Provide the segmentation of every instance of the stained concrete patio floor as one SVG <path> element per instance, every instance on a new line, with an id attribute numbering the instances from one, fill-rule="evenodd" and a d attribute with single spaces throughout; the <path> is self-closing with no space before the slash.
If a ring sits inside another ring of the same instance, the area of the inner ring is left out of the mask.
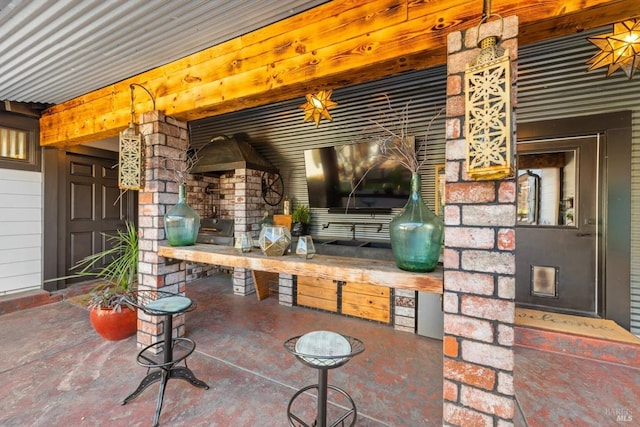
<path id="1" fill-rule="evenodd" d="M 442 342 L 404 332 L 371 322 L 298 307 L 281 307 L 274 296 L 260 302 L 253 296 L 233 296 L 229 276 L 220 275 L 190 283 L 186 293 L 198 303 L 197 309 L 187 314 L 187 336 L 196 341 L 198 349 L 189 357 L 188 364 L 195 374 L 210 385 L 210 390 L 198 389 L 183 381 L 170 380 L 167 389 L 159 424 L 169 426 L 287 426 L 286 410 L 289 399 L 299 388 L 317 381 L 317 372 L 299 362 L 282 347 L 285 339 L 314 330 L 327 329 L 358 337 L 366 344 L 366 351 L 342 367 L 329 372 L 329 382 L 347 390 L 356 402 L 359 413 L 357 426 L 442 426 Z M 120 401 L 136 388 L 147 371 L 135 363 L 136 346 L 135 337 L 117 342 L 104 341 L 91 329 L 86 310 L 66 300 L 0 316 L 0 360 L 4 361 L 0 373 L 0 426 L 151 426 L 158 386 L 154 385 L 123 407 Z M 516 347 L 515 387 L 517 400 L 515 426 L 603 426 L 638 425 L 640 406 L 640 369 L 525 348 Z M 624 421 L 619 414 L 631 416 L 632 420 Z"/>

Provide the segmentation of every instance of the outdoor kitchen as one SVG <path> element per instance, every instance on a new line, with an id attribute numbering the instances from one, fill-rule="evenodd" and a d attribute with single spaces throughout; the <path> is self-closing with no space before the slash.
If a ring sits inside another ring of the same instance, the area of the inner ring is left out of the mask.
<path id="1" fill-rule="evenodd" d="M 258 153 L 247 140 L 237 137 L 217 136 L 197 151 L 198 160 L 187 182 L 187 199 L 189 204 L 201 217 L 196 246 L 215 245 L 233 247 L 234 237 L 243 232 L 250 232 L 257 245 L 261 222 L 266 211 L 271 216 L 283 213 L 283 196 L 274 207 L 265 194 L 266 181 L 280 172 Z M 233 288 L 236 295 L 249 295 L 257 292 L 259 297 L 265 297 L 256 281 L 268 281 L 266 295 L 278 298 L 281 304 L 302 306 L 371 320 L 411 332 L 416 331 L 416 290 L 395 289 L 391 283 L 384 286 L 348 281 L 343 277 L 321 278 L 312 270 L 307 274 L 292 274 L 282 271 L 255 271 L 225 263 L 187 262 L 187 282 L 222 271 L 232 275 Z M 393 265 L 390 245 L 384 233 L 372 243 L 359 240 L 363 232 L 372 229 L 375 233 L 387 225 L 381 220 L 373 221 L 352 220 L 328 222 L 322 225 L 321 232 L 327 229 L 342 236 L 338 239 L 314 236 L 316 253 L 349 259 L 348 263 L 353 264 L 355 258 L 370 266 L 372 260 L 384 260 Z M 287 253 L 282 258 L 297 258 L 294 253 Z M 291 244 L 295 253 L 296 236 Z M 259 253 L 260 249 L 256 246 L 253 252 Z"/>
<path id="2" fill-rule="evenodd" d="M 0 5 L 4 71 L 0 84 L 0 220 L 5 254 L 0 281 L 1 340 L 8 343 L 0 425 L 97 425 L 105 418 L 118 425 L 143 425 L 153 409 L 150 385 L 158 391 L 152 425 L 295 425 L 417 425 L 605 425 L 630 421 L 640 402 L 640 274 L 638 261 L 640 216 L 633 215 L 640 192 L 640 112 L 638 106 L 640 15 L 636 0 L 550 0 L 546 2 L 437 0 L 291 0 L 261 3 L 257 9 L 249 1 L 115 2 L 68 0 L 60 3 L 11 0 Z M 129 318 L 125 337 L 109 344 L 101 320 Z M 127 273 L 114 278 L 107 273 L 122 259 Z M 79 268 L 87 260 L 94 261 L 92 271 Z M 316 373 L 318 382 L 299 389 Z"/>

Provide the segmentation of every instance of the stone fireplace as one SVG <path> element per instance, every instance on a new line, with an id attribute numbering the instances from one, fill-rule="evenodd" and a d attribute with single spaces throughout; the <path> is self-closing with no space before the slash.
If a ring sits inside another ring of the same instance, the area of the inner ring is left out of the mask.
<path id="1" fill-rule="evenodd" d="M 232 171 L 224 172 L 217 176 L 192 174 L 187 184 L 188 201 L 192 208 L 196 210 L 202 218 L 211 218 L 232 219 L 234 223 L 234 234 L 247 231 L 252 233 L 252 237 L 257 240 L 259 232 L 258 226 L 265 210 L 272 214 L 277 212 L 278 207 L 269 206 L 263 201 L 261 193 L 261 183 L 262 171 L 251 169 L 237 169 Z M 237 268 L 231 269 L 218 266 L 203 264 L 187 264 L 187 281 L 207 276 L 215 272 L 224 271 L 233 273 L 233 283 L 234 293 L 238 295 L 247 295 L 253 293 L 255 289 L 250 270 Z"/>

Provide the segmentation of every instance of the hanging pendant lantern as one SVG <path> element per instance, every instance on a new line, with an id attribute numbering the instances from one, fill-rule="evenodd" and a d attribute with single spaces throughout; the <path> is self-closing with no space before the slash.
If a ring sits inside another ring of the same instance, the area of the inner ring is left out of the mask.
<path id="1" fill-rule="evenodd" d="M 465 72 L 465 124 L 467 147 L 467 172 L 470 177 L 477 180 L 491 180 L 504 178 L 513 174 L 512 165 L 511 73 L 509 51 L 498 46 L 500 36 L 492 35 L 482 39 L 479 44 L 481 51 L 473 62 L 467 65 Z M 482 24 L 489 17 L 483 19 L 478 27 L 478 35 Z"/>
<path id="2" fill-rule="evenodd" d="M 130 123 L 129 127 L 125 131 L 120 132 L 119 143 L 119 188 L 122 190 L 139 190 L 142 186 L 142 136 L 137 133 L 133 123 Z"/>
<path id="3" fill-rule="evenodd" d="M 598 47 L 601 50 L 586 62 L 590 65 L 588 71 L 606 66 L 608 67 L 606 75 L 608 77 L 618 69 L 622 69 L 629 79 L 632 79 L 638 69 L 640 69 L 640 19 L 632 19 L 613 24 L 613 32 L 591 37 L 587 37 L 589 41 Z"/>
<path id="4" fill-rule="evenodd" d="M 143 185 L 143 151 L 142 136 L 136 129 L 134 103 L 134 87 L 139 86 L 147 92 L 153 101 L 153 108 L 155 111 L 155 100 L 149 91 L 141 85 L 134 83 L 130 85 L 130 94 L 131 120 L 127 129 L 119 133 L 119 144 L 118 185 L 121 190 L 140 190 Z"/>
<path id="5" fill-rule="evenodd" d="M 136 130 L 134 104 L 134 86 L 130 84 L 131 98 L 130 104 L 131 108 L 131 120 L 127 129 L 119 133 L 119 179 L 118 183 L 121 190 L 140 190 L 142 183 L 142 137 Z"/>
<path id="6" fill-rule="evenodd" d="M 330 121 L 334 120 L 328 111 L 337 105 L 337 103 L 331 100 L 332 90 L 322 90 L 315 94 L 307 94 L 306 96 L 307 102 L 299 107 L 305 111 L 304 122 L 312 120 L 316 123 L 316 129 L 319 125 L 320 121 L 323 117 Z"/>

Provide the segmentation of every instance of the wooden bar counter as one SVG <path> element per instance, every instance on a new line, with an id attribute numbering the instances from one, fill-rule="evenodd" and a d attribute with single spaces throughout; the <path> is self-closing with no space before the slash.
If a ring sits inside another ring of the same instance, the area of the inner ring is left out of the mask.
<path id="1" fill-rule="evenodd" d="M 266 257 L 258 247 L 247 253 L 242 253 L 230 246 L 224 246 L 208 244 L 198 244 L 191 246 L 176 247 L 160 246 L 157 253 L 163 257 L 194 262 L 280 273 L 362 283 L 393 288 L 429 292 L 443 294 L 443 270 L 439 265 L 434 272 L 426 273 L 415 273 L 399 270 L 393 261 L 322 255 L 315 254 L 312 259 L 305 259 L 294 254 L 289 254 L 277 257 Z"/>

